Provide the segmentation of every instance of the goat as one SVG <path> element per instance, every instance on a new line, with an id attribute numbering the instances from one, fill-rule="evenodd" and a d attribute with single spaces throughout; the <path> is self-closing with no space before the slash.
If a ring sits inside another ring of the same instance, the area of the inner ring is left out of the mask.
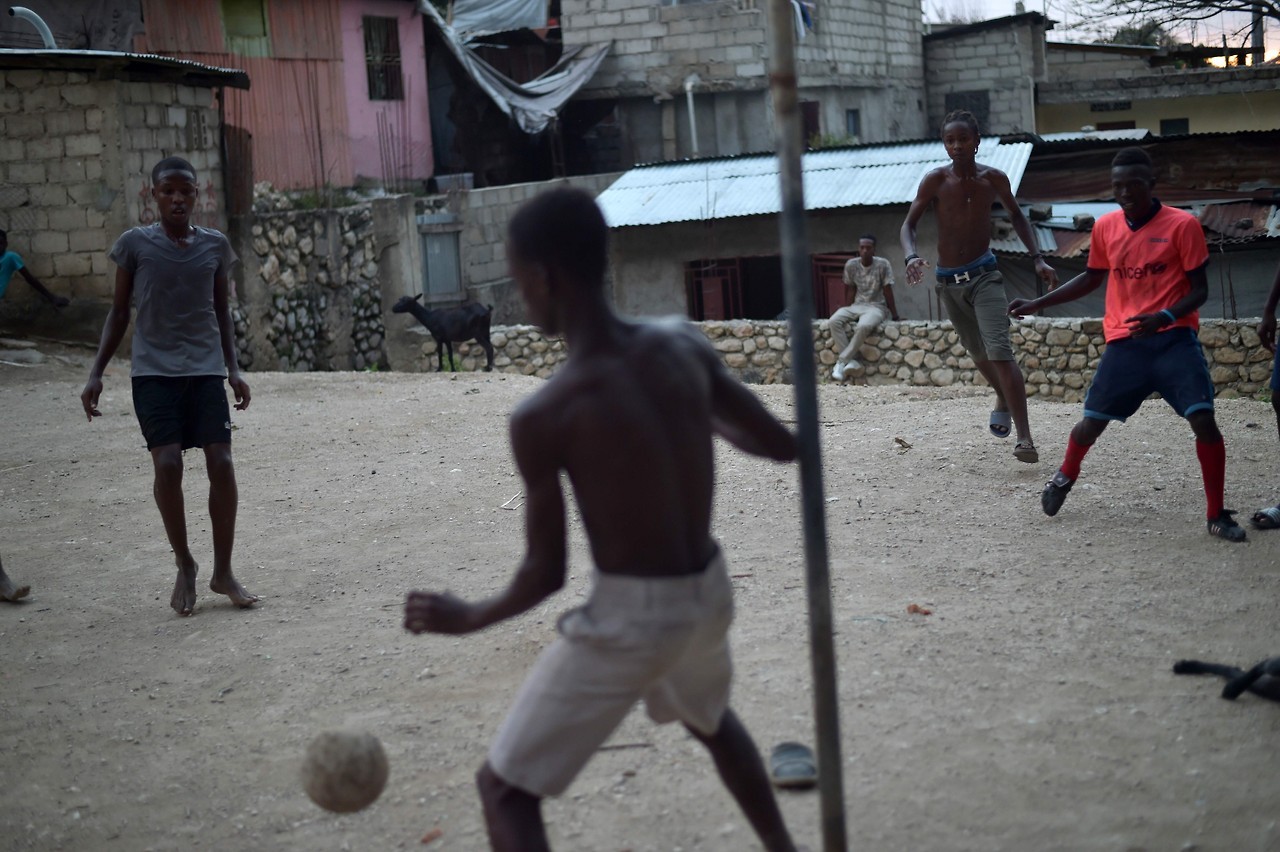
<path id="1" fill-rule="evenodd" d="M 474 303 L 465 304 L 457 308 L 441 309 L 429 309 L 420 304 L 422 294 L 413 297 L 403 296 L 391 308 L 394 313 L 410 313 L 429 331 L 436 342 L 440 371 L 444 370 L 444 353 L 447 348 L 451 366 L 453 366 L 452 342 L 478 341 L 487 355 L 486 373 L 493 368 L 494 352 L 490 339 L 490 325 L 493 307 Z"/>

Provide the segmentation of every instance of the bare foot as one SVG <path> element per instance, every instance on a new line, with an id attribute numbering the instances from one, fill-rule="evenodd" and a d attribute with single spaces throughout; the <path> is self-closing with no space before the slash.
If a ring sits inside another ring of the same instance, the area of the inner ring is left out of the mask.
<path id="1" fill-rule="evenodd" d="M 241 608 L 248 608 L 262 599 L 258 596 L 247 592 L 234 577 L 228 571 L 224 577 L 211 579 L 210 590 L 216 593 L 228 596 L 234 605 Z"/>
<path id="2" fill-rule="evenodd" d="M 171 608 L 181 616 L 187 617 L 192 614 L 196 598 L 195 581 L 199 566 L 193 561 L 186 565 L 179 563 L 178 572 L 170 602 Z"/>
<path id="3" fill-rule="evenodd" d="M 30 586 L 15 586 L 9 578 L 0 571 L 0 600 L 10 602 L 15 602 L 28 596 L 30 592 Z"/>

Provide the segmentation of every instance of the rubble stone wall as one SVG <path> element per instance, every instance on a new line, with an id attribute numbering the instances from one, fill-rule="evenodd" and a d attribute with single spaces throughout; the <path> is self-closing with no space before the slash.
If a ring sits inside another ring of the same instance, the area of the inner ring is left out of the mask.
<path id="1" fill-rule="evenodd" d="M 888 323 L 866 340 L 858 355 L 866 370 L 852 381 L 875 386 L 897 384 L 943 387 L 962 384 L 987 384 L 966 352 L 950 322 L 906 321 Z M 1017 357 L 1025 374 L 1028 396 L 1080 403 L 1092 378 L 1105 345 L 1100 319 L 1028 319 L 1015 323 L 1011 331 Z M 790 383 L 790 354 L 786 322 L 739 320 L 697 323 L 732 373 L 747 383 Z M 1255 332 L 1256 320 L 1203 320 L 1199 332 L 1212 379 L 1220 395 L 1252 395 L 1267 386 L 1272 359 Z M 494 327 L 495 370 L 548 377 L 568 355 L 562 339 L 545 337 L 533 325 Z M 820 382 L 830 382 L 835 353 L 825 319 L 812 324 Z M 475 343 L 454 346 L 460 370 L 483 369 L 484 351 Z M 422 346 L 422 370 L 435 370 L 435 341 L 427 340 Z"/>
<path id="2" fill-rule="evenodd" d="M 387 366 L 383 351 L 384 329 L 378 257 L 380 250 L 369 204 L 347 208 L 259 213 L 250 229 L 246 283 L 253 280 L 255 292 L 235 306 L 238 356 L 243 369 L 276 370 L 293 372 L 358 369 Z"/>

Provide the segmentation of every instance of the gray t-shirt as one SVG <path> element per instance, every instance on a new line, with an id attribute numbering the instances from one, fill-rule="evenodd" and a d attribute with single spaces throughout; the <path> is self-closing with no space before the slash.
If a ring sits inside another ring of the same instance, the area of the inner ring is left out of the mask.
<path id="1" fill-rule="evenodd" d="M 847 262 L 844 269 L 843 280 L 847 286 L 856 288 L 856 294 L 852 304 L 864 304 L 877 306 L 888 312 L 887 301 L 883 292 L 885 286 L 893 286 L 894 282 L 892 267 L 888 260 L 879 256 L 874 256 L 869 267 L 863 265 L 860 257 L 854 257 Z"/>
<path id="2" fill-rule="evenodd" d="M 118 238 L 108 257 L 133 277 L 133 295 L 136 317 L 132 346 L 132 376 L 169 376 L 226 375 L 220 332 L 214 308 L 214 283 L 216 275 L 228 276 L 237 258 L 226 237 L 217 230 L 196 227 L 186 247 L 179 247 L 164 232 L 161 223 L 131 228 Z"/>

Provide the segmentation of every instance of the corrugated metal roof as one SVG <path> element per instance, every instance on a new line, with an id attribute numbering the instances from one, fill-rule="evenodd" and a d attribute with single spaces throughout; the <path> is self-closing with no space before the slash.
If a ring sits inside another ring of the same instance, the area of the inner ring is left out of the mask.
<path id="1" fill-rule="evenodd" d="M 1027 255 L 1028 251 L 1016 233 L 1012 233 L 1004 237 L 993 236 L 990 242 L 991 250 L 1005 254 L 1020 255 Z M 1049 254 L 1055 254 L 1058 246 L 1053 230 L 1035 223 L 1032 227 L 1037 243 L 1037 250 Z"/>
<path id="2" fill-rule="evenodd" d="M 1184 209 L 1190 207 L 1206 230 L 1211 232 L 1208 237 L 1210 243 L 1244 243 L 1263 238 L 1280 237 L 1280 206 L 1249 201 L 1232 203 L 1213 203 L 1179 204 Z M 1054 256 L 1066 258 L 1078 257 L 1087 254 L 1091 239 L 1091 229 L 1077 230 L 1072 226 L 1072 216 L 1083 213 L 1097 218 L 1118 208 L 1113 201 L 1080 204 L 1054 204 L 1052 217 L 1044 223 L 1033 226 L 1041 250 Z M 1026 255 L 1026 250 L 1014 234 L 1011 238 L 992 239 L 991 246 L 997 252 Z"/>
<path id="3" fill-rule="evenodd" d="M 134 49 L 162 53 L 186 53 L 193 45 L 199 45 L 201 50 L 210 53 L 226 53 L 220 3 L 202 2 L 175 3 L 168 0 L 140 0 L 143 29 L 135 38 Z"/>
<path id="4" fill-rule="evenodd" d="M 347 186 L 354 182 L 352 150 L 342 64 L 331 60 L 277 60 L 269 58 L 240 57 L 257 84 L 251 93 L 228 93 L 224 116 L 229 125 L 244 128 L 253 134 L 253 172 L 256 180 L 268 180 L 281 189 L 295 189 L 327 185 Z"/>
<path id="5" fill-rule="evenodd" d="M 611 228 L 775 214 L 781 211 L 777 157 L 771 154 L 650 165 L 629 169 L 597 198 Z M 828 149 L 804 153 L 802 162 L 806 209 L 815 210 L 911 203 L 921 180 L 928 171 L 949 162 L 941 141 L 850 148 Z M 1001 143 L 997 138 L 986 138 L 980 146 L 980 161 L 1006 172 L 1016 193 L 1033 146 L 1028 142 Z"/>
<path id="6" fill-rule="evenodd" d="M 1120 141 L 1139 141 L 1147 139 L 1151 135 L 1150 131 L 1144 128 L 1136 128 L 1132 129 L 1086 130 L 1070 131 L 1040 134 L 1040 139 L 1047 143 L 1056 142 L 1091 140 Z"/>
<path id="7" fill-rule="evenodd" d="M 1091 243 L 1092 231 L 1058 230 L 1054 229 L 1053 233 L 1057 246 L 1054 253 L 1056 257 L 1073 258 L 1087 255 Z"/>
<path id="8" fill-rule="evenodd" d="M 1198 211 L 1198 218 L 1204 228 L 1220 235 L 1222 240 L 1229 242 L 1248 242 L 1260 237 L 1271 237 L 1280 236 L 1280 216 L 1276 205 L 1249 201 L 1207 205 Z"/>
<path id="9" fill-rule="evenodd" d="M 1091 216 L 1095 221 L 1103 215 L 1119 208 L 1113 199 L 1105 201 L 1079 202 L 1060 203 L 1055 201 L 1051 206 L 1051 215 L 1042 223 L 1047 227 L 1055 229 L 1075 230 L 1074 220 L 1077 215 Z"/>
<path id="10" fill-rule="evenodd" d="M 242 70 L 210 66 L 189 60 L 157 55 L 109 51 L 83 50 L 30 50 L 0 49 L 0 69 L 53 69 L 91 73 L 101 78 L 136 80 L 141 79 L 175 82 L 204 87 L 229 86 L 242 89 L 249 89 L 249 76 Z"/>
<path id="11" fill-rule="evenodd" d="M 1187 137 L 1154 137 L 1141 144 L 1152 155 L 1157 167 L 1156 196 L 1165 202 L 1185 206 L 1196 201 L 1270 200 L 1280 187 L 1280 158 L 1277 154 L 1280 130 L 1198 134 Z M 1129 143 L 1120 141 L 1078 140 L 1037 145 L 1035 156 L 1029 165 L 1019 190 L 1020 199 L 1052 202 L 1085 201 L 1111 198 L 1110 165 L 1115 150 Z"/>

